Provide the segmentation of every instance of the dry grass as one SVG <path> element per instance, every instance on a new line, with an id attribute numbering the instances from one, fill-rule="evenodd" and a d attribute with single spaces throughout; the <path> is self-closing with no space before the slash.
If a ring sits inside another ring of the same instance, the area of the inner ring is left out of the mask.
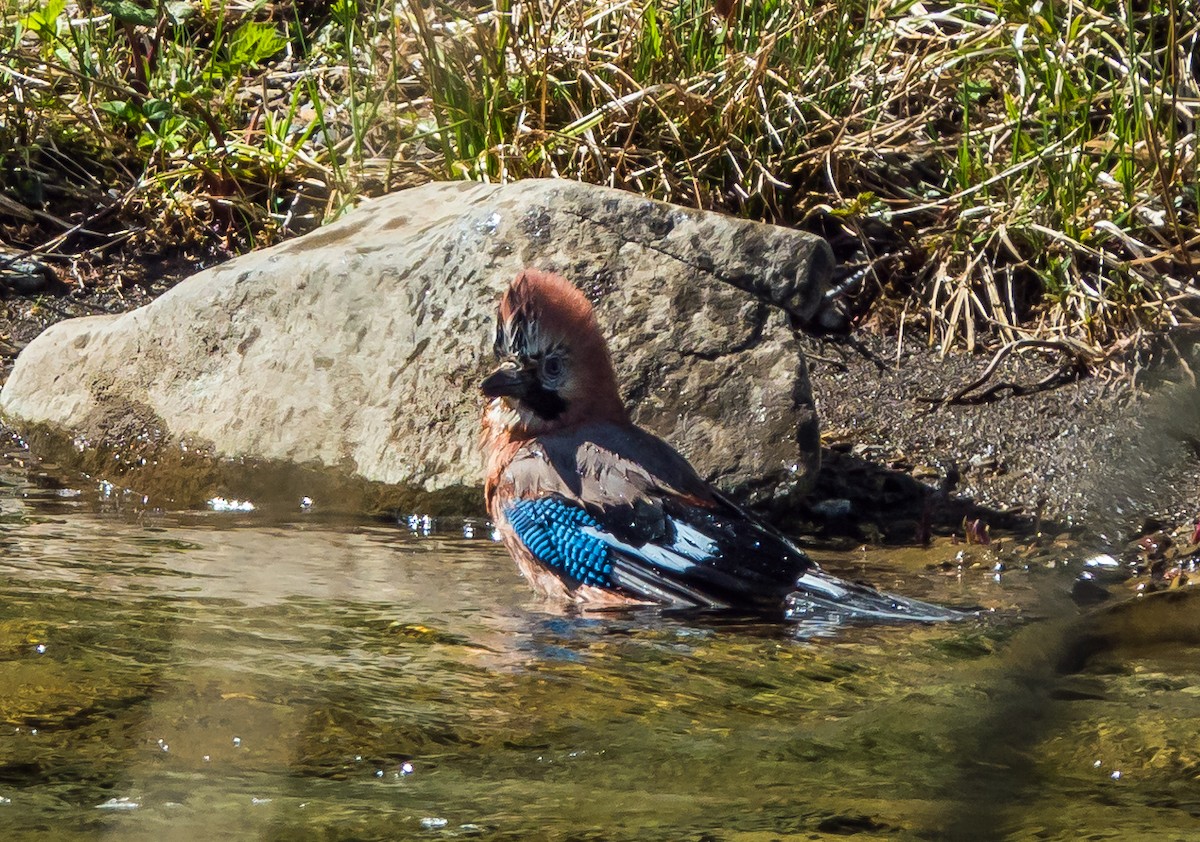
<path id="1" fill-rule="evenodd" d="M 358 198 L 435 177 L 503 181 L 535 176 L 581 179 L 667 200 L 802 227 L 827 235 L 846 264 L 847 288 L 866 318 L 917 323 L 942 347 L 1032 335 L 1069 337 L 1101 348 L 1134 331 L 1189 318 L 1197 305 L 1200 244 L 1196 119 L 1200 112 L 1200 13 L 1177 0 L 928 4 L 903 0 L 747 0 L 727 19 L 699 0 L 494 0 L 492 4 L 213 2 L 171 3 L 140 15 L 114 0 L 9 14 L 0 68 L 11 84 L 0 103 L 0 236 L 19 251 L 36 251 L 69 273 L 72 259 L 114 248 L 238 251 L 288 236 L 337 215 Z"/>

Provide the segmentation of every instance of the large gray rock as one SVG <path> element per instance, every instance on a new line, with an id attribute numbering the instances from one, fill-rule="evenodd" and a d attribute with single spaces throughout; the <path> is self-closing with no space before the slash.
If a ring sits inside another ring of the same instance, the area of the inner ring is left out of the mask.
<path id="1" fill-rule="evenodd" d="M 824 241 L 801 233 L 649 201 L 631 194 L 564 181 L 527 181 L 505 186 L 438 182 L 387 196 L 314 233 L 198 273 L 144 308 L 124 314 L 71 320 L 52 326 L 24 350 L 0 396 L 0 408 L 10 424 L 48 427 L 93 445 L 115 446 L 149 437 L 167 447 L 198 446 L 213 454 L 321 466 L 369 480 L 430 491 L 479 484 L 482 463 L 478 452 L 479 382 L 489 365 L 495 303 L 504 285 L 525 265 L 557 271 L 579 284 L 596 303 L 625 390 L 639 422 L 673 442 L 706 476 L 735 491 L 802 490 L 817 468 L 818 430 L 806 369 L 790 327 L 836 328 L 839 315 L 824 301 L 833 260 Z"/>

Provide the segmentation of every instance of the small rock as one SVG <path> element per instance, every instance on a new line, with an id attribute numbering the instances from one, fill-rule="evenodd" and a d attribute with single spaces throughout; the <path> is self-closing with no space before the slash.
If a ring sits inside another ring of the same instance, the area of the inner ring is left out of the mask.
<path id="1" fill-rule="evenodd" d="M 128 797 L 114 797 L 96 806 L 96 809 L 121 812 L 137 810 L 140 806 L 139 802 L 133 800 Z"/>
<path id="2" fill-rule="evenodd" d="M 69 289 L 68 285 L 62 282 L 50 266 L 31 256 L 12 254 L 0 251 L 0 297 L 16 296 L 27 297 L 50 294 L 55 295 L 65 294 Z"/>
<path id="3" fill-rule="evenodd" d="M 815 514 L 828 519 L 848 518 L 853 513 L 853 506 L 851 501 L 847 499 L 829 499 L 816 502 L 810 506 L 811 511 Z"/>

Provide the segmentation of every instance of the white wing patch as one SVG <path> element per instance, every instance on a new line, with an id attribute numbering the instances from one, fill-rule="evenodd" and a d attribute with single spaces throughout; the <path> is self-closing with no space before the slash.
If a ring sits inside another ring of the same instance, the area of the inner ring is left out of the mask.
<path id="1" fill-rule="evenodd" d="M 580 531 L 603 542 L 610 547 L 635 558 L 642 558 L 660 568 L 680 572 L 694 566 L 693 561 L 669 550 L 652 544 L 645 544 L 640 547 L 636 547 L 622 542 L 609 533 L 597 529 L 593 527 L 583 527 Z"/>
<path id="2" fill-rule="evenodd" d="M 819 572 L 808 572 L 798 577 L 795 583 L 797 587 L 821 594 L 836 601 L 844 600 L 849 594 L 849 590 L 834 578 Z"/>
<path id="3" fill-rule="evenodd" d="M 701 532 L 693 527 L 678 522 L 671 519 L 676 539 L 669 545 L 646 544 L 635 546 L 622 542 L 610 533 L 591 527 L 584 527 L 580 531 L 603 542 L 613 549 L 636 558 L 642 558 L 661 569 L 682 573 L 714 555 L 718 551 L 715 543 Z"/>
<path id="4" fill-rule="evenodd" d="M 696 562 L 707 560 L 717 554 L 718 548 L 715 542 L 708 536 L 693 527 L 672 519 L 670 521 L 675 531 L 676 538 L 670 548 L 674 551 Z"/>

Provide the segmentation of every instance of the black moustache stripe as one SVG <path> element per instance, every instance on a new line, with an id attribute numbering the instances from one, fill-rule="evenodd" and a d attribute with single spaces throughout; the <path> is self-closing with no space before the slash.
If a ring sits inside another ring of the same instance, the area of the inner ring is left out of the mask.
<path id="1" fill-rule="evenodd" d="M 558 418 L 567 408 L 567 402 L 556 392 L 545 388 L 542 384 L 539 383 L 520 399 L 540 418 L 546 421 L 552 421 Z"/>

